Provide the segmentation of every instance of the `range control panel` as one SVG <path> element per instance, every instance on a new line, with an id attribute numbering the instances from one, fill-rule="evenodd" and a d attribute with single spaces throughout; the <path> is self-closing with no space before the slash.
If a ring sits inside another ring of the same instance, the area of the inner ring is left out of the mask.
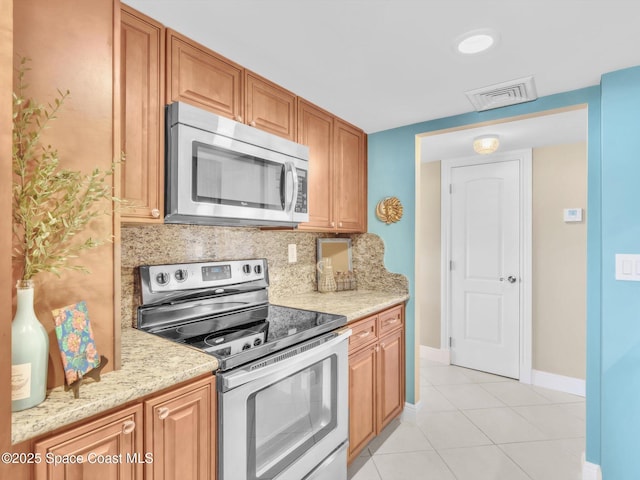
<path id="1" fill-rule="evenodd" d="M 249 260 L 238 260 L 215 262 L 193 263 L 145 266 L 141 267 L 141 275 L 148 276 L 149 288 L 151 292 L 168 292 L 215 287 L 223 288 L 229 285 L 265 279 L 266 275 L 267 264 L 265 259 L 253 259 Z"/>

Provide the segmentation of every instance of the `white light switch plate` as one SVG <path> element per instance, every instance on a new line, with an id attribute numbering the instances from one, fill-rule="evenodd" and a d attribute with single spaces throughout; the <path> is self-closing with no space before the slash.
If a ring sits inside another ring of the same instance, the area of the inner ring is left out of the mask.
<path id="1" fill-rule="evenodd" d="M 629 281 L 640 281 L 640 254 L 616 254 L 615 258 L 616 264 L 616 280 Z"/>

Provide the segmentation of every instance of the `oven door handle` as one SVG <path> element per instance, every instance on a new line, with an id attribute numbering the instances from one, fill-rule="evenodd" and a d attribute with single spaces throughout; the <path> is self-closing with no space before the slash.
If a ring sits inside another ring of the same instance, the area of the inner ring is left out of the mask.
<path id="1" fill-rule="evenodd" d="M 282 373 L 287 374 L 289 369 L 293 373 L 298 370 L 300 365 L 310 359 L 317 357 L 321 358 L 326 352 L 334 349 L 336 345 L 347 340 L 351 333 L 350 329 L 339 333 L 333 332 L 278 352 L 256 361 L 228 372 L 217 373 L 218 391 L 226 392 L 258 379 Z M 319 340 L 324 342 L 314 347 L 308 347 Z M 285 361 L 291 358 L 296 359 L 293 363 Z"/>

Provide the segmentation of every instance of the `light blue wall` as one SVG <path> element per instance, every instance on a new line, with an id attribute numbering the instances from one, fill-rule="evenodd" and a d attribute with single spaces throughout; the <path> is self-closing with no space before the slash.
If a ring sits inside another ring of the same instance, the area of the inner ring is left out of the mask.
<path id="1" fill-rule="evenodd" d="M 602 244 L 603 251 L 602 312 L 602 467 L 604 480 L 640 480 L 640 283 L 615 281 L 615 253 L 640 253 L 640 67 L 606 74 L 602 78 Z"/>
<path id="2" fill-rule="evenodd" d="M 389 270 L 405 274 L 409 279 L 412 300 L 407 304 L 407 400 L 411 402 L 415 399 L 414 383 L 415 327 L 414 284 L 415 218 L 415 135 L 421 133 L 560 108 L 587 103 L 589 111 L 588 174 L 589 189 L 587 211 L 588 219 L 587 306 L 587 459 L 594 463 L 600 463 L 600 335 L 601 261 L 601 238 L 600 209 L 601 194 L 600 117 L 600 86 L 540 98 L 534 102 L 483 112 L 477 112 L 410 125 L 369 135 L 368 148 L 368 186 L 369 231 L 377 234 L 385 241 L 385 264 Z M 376 204 L 382 197 L 394 195 L 399 197 L 405 207 L 405 215 L 399 223 L 387 225 L 377 220 L 374 209 Z M 636 136 L 640 139 L 640 123 Z M 610 480 L 619 480 L 613 476 Z"/>

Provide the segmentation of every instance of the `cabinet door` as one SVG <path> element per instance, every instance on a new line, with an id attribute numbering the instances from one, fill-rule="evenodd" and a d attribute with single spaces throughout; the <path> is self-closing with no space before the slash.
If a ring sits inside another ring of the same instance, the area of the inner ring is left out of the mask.
<path id="1" fill-rule="evenodd" d="M 379 340 L 378 363 L 378 397 L 377 401 L 378 409 L 378 433 L 394 418 L 402 411 L 404 404 L 404 342 L 403 340 L 404 330 L 400 329 L 393 332 L 383 337 Z"/>
<path id="2" fill-rule="evenodd" d="M 333 182 L 333 170 L 332 166 L 333 150 L 333 116 L 326 112 L 299 98 L 298 103 L 298 142 L 309 147 L 309 169 L 308 188 L 309 222 L 300 224 L 299 228 L 303 230 L 322 231 L 334 231 L 333 214 L 334 197 L 332 188 Z"/>
<path id="3" fill-rule="evenodd" d="M 296 141 L 296 96 L 292 93 L 265 79 L 247 70 L 245 77 L 246 94 L 245 117 L 246 124 L 288 139 L 292 141 Z"/>
<path id="4" fill-rule="evenodd" d="M 215 454 L 216 448 L 215 435 L 215 377 L 211 377 L 177 389 L 145 402 L 145 449 L 153 454 L 153 462 L 145 464 L 145 480 L 209 480 L 215 478 Z"/>
<path id="5" fill-rule="evenodd" d="M 172 30 L 167 29 L 167 98 L 169 102 L 183 101 L 235 120 L 242 121 L 244 102 L 243 79 L 243 71 L 242 67 Z"/>
<path id="6" fill-rule="evenodd" d="M 123 199 L 130 202 L 131 206 L 124 209 L 122 216 L 123 221 L 136 221 L 161 223 L 163 219 L 164 178 L 163 173 L 164 153 L 164 29 L 162 25 L 122 4 L 121 19 L 121 75 L 122 97 L 121 108 L 122 130 L 121 134 L 122 142 L 121 150 L 125 155 L 125 161 L 121 167 L 121 195 Z"/>
<path id="7" fill-rule="evenodd" d="M 337 201 L 337 205 L 334 211 L 336 225 L 339 231 L 359 232 L 366 232 L 366 209 L 367 205 L 366 190 L 366 175 L 365 134 L 360 130 L 336 118 L 335 127 L 335 151 L 334 156 L 335 172 L 333 177 L 335 182 L 334 195 Z"/>
<path id="8" fill-rule="evenodd" d="M 35 452 L 44 460 L 35 466 L 35 480 L 127 480 L 142 479 L 144 455 L 142 451 L 143 444 L 142 413 L 142 405 L 135 405 L 61 434 L 53 436 L 35 444 Z M 45 462 L 44 458 L 58 458 L 60 463 Z M 84 463 L 74 463 L 82 456 Z"/>
<path id="9" fill-rule="evenodd" d="M 377 415 L 376 404 L 376 384 L 377 370 L 376 353 L 377 345 L 372 345 L 349 356 L 349 445 L 348 462 L 352 461 L 376 435 L 376 419 Z"/>

